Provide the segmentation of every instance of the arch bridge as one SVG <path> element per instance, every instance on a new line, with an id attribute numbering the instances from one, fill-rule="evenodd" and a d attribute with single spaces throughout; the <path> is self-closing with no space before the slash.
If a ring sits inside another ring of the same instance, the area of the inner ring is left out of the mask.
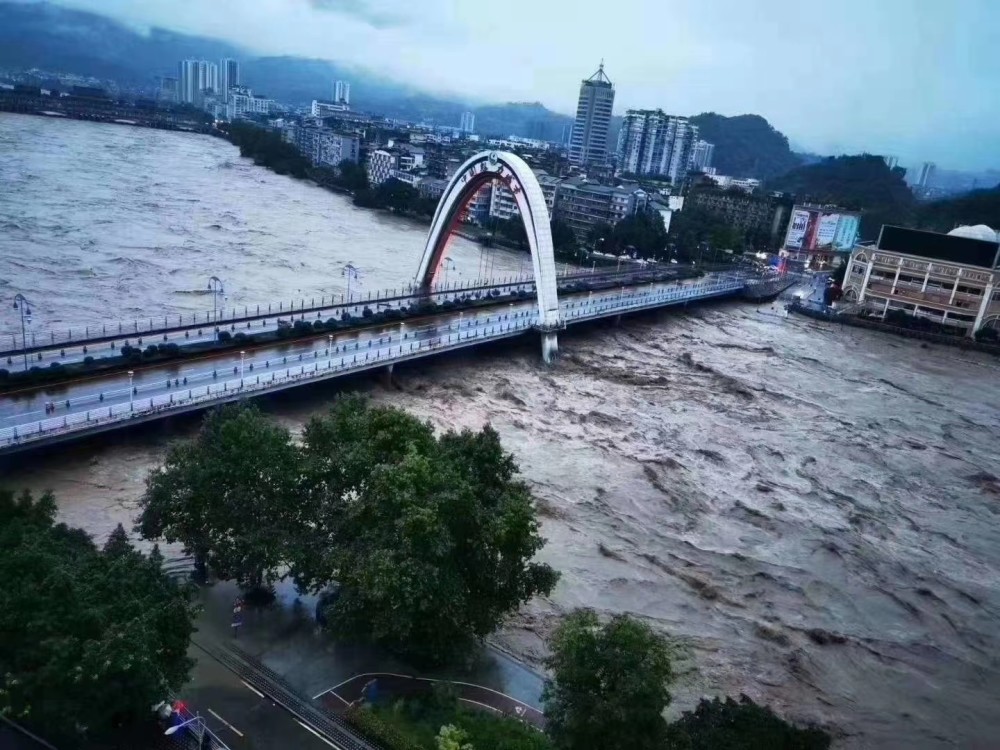
<path id="1" fill-rule="evenodd" d="M 496 181 L 505 185 L 514 196 L 525 228 L 531 256 L 537 294 L 538 320 L 536 327 L 542 334 L 542 355 L 547 364 L 552 361 L 558 350 L 557 331 L 566 326 L 560 318 L 557 288 L 557 276 L 549 215 L 542 190 L 532 170 L 520 157 L 508 152 L 484 151 L 468 159 L 449 181 L 434 215 L 416 277 L 417 286 L 428 293 L 442 264 L 447 241 L 460 222 L 463 208 L 483 185 Z"/>

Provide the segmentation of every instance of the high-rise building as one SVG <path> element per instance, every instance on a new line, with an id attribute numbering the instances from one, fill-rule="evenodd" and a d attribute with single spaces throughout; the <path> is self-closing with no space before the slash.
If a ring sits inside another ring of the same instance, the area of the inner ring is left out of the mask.
<path id="1" fill-rule="evenodd" d="M 350 84 L 348 81 L 336 80 L 334 88 L 334 103 L 346 105 L 350 103 Z"/>
<path id="2" fill-rule="evenodd" d="M 178 98 L 180 102 L 187 103 L 193 103 L 196 101 L 198 92 L 198 60 L 184 60 L 179 63 L 179 79 Z"/>
<path id="3" fill-rule="evenodd" d="M 688 169 L 694 144 L 698 138 L 698 128 L 690 123 L 687 118 L 667 115 L 661 110 L 627 110 L 619 135 L 617 154 L 619 171 L 626 173 L 664 177 L 676 185 L 682 181 Z"/>
<path id="4" fill-rule="evenodd" d="M 581 82 L 576 116 L 570 141 L 569 158 L 570 163 L 576 166 L 602 165 L 607 162 L 609 131 L 615 92 L 613 84 L 604 72 L 602 61 L 597 72 Z"/>
<path id="5" fill-rule="evenodd" d="M 219 68 L 219 75 L 220 79 L 217 93 L 221 94 L 224 98 L 228 97 L 228 93 L 230 88 L 241 85 L 240 74 L 240 65 L 237 60 L 230 58 L 222 58 Z"/>
<path id="6" fill-rule="evenodd" d="M 708 142 L 703 140 L 698 140 L 693 145 L 691 150 L 690 161 L 688 171 L 705 172 L 711 168 L 714 154 L 714 144 Z"/>
<path id="7" fill-rule="evenodd" d="M 193 104 L 199 104 L 205 91 L 218 92 L 220 84 L 219 77 L 219 65 L 203 60 L 184 60 L 179 63 L 180 93 L 180 101 Z"/>
<path id="8" fill-rule="evenodd" d="M 462 113 L 460 128 L 463 133 L 473 133 L 475 130 L 475 113 L 467 111 Z"/>
<path id="9" fill-rule="evenodd" d="M 925 162 L 922 166 L 919 175 L 917 186 L 924 188 L 930 187 L 936 168 L 935 162 Z"/>

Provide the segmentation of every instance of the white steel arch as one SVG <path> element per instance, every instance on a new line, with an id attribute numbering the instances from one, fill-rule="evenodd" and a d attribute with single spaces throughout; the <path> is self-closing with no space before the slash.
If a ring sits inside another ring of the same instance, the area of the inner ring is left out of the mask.
<path id="1" fill-rule="evenodd" d="M 548 363 L 557 351 L 556 331 L 561 327 L 557 290 L 557 282 L 549 214 L 541 188 L 532 170 L 520 157 L 508 152 L 489 151 L 477 154 L 466 161 L 451 179 L 435 212 L 416 278 L 418 285 L 428 291 L 442 261 L 449 233 L 459 220 L 462 208 L 481 186 L 492 181 L 500 181 L 513 193 L 525 228 L 532 259 L 538 306 L 538 329 L 543 333 L 543 356 Z"/>

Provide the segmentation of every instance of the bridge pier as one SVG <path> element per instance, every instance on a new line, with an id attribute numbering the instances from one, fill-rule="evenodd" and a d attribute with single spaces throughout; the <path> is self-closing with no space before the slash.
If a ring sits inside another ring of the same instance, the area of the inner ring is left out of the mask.
<path id="1" fill-rule="evenodd" d="M 558 353 L 558 344 L 557 333 L 553 331 L 542 332 L 542 351 L 543 361 L 547 364 L 552 364 Z"/>
<path id="2" fill-rule="evenodd" d="M 393 385 L 393 381 L 394 363 L 390 363 L 384 368 L 383 373 L 383 383 L 387 388 L 391 388 Z"/>

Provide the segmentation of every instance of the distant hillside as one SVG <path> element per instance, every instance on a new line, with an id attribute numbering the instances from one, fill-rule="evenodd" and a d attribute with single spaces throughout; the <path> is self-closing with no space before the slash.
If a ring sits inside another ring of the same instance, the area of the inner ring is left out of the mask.
<path id="1" fill-rule="evenodd" d="M 147 35 L 140 34 L 112 20 L 95 14 L 67 9 L 46 3 L 0 3 L 0 68 L 19 69 L 39 68 L 115 80 L 126 85 L 151 85 L 157 75 L 176 75 L 178 60 L 191 57 L 215 58 L 241 55 L 239 49 L 218 40 L 187 36 L 155 28 Z"/>
<path id="2" fill-rule="evenodd" d="M 861 239 L 866 240 L 876 239 L 882 223 L 911 224 L 915 218 L 916 202 L 912 192 L 904 181 L 905 171 L 901 168 L 890 169 L 879 155 L 863 155 L 830 157 L 814 164 L 799 167 L 766 183 L 768 188 L 794 193 L 799 200 L 835 204 L 845 208 L 862 210 Z"/>
<path id="3" fill-rule="evenodd" d="M 509 135 L 558 140 L 572 118 L 550 111 L 539 103 L 517 103 L 476 106 L 457 98 L 437 96 L 362 69 L 321 60 L 285 56 L 256 58 L 247 52 L 215 39 L 184 35 L 154 28 L 147 36 L 103 16 L 44 3 L 13 3 L 0 1 L 0 68 L 20 70 L 35 68 L 113 80 L 128 86 L 152 86 L 158 76 L 176 75 L 178 61 L 188 58 L 218 59 L 231 56 L 241 60 L 243 82 L 258 91 L 292 106 L 307 106 L 314 99 L 331 99 L 333 82 L 339 78 L 352 81 L 352 103 L 356 108 L 402 119 L 458 126 L 462 111 L 471 110 L 477 115 L 477 131 L 487 135 Z"/>
<path id="4" fill-rule="evenodd" d="M 985 224 L 995 229 L 1000 228 L 1000 185 L 990 189 L 975 190 L 958 197 L 930 202 L 919 206 L 917 223 L 922 228 L 940 232 L 946 232 L 960 225 L 968 225 Z"/>
<path id="5" fill-rule="evenodd" d="M 697 115 L 690 120 L 699 127 L 701 138 L 715 144 L 713 164 L 720 174 L 742 177 L 755 177 L 766 180 L 789 171 L 800 164 L 799 158 L 791 151 L 787 137 L 776 129 L 762 116 L 749 114 L 728 117 L 712 112 Z"/>

